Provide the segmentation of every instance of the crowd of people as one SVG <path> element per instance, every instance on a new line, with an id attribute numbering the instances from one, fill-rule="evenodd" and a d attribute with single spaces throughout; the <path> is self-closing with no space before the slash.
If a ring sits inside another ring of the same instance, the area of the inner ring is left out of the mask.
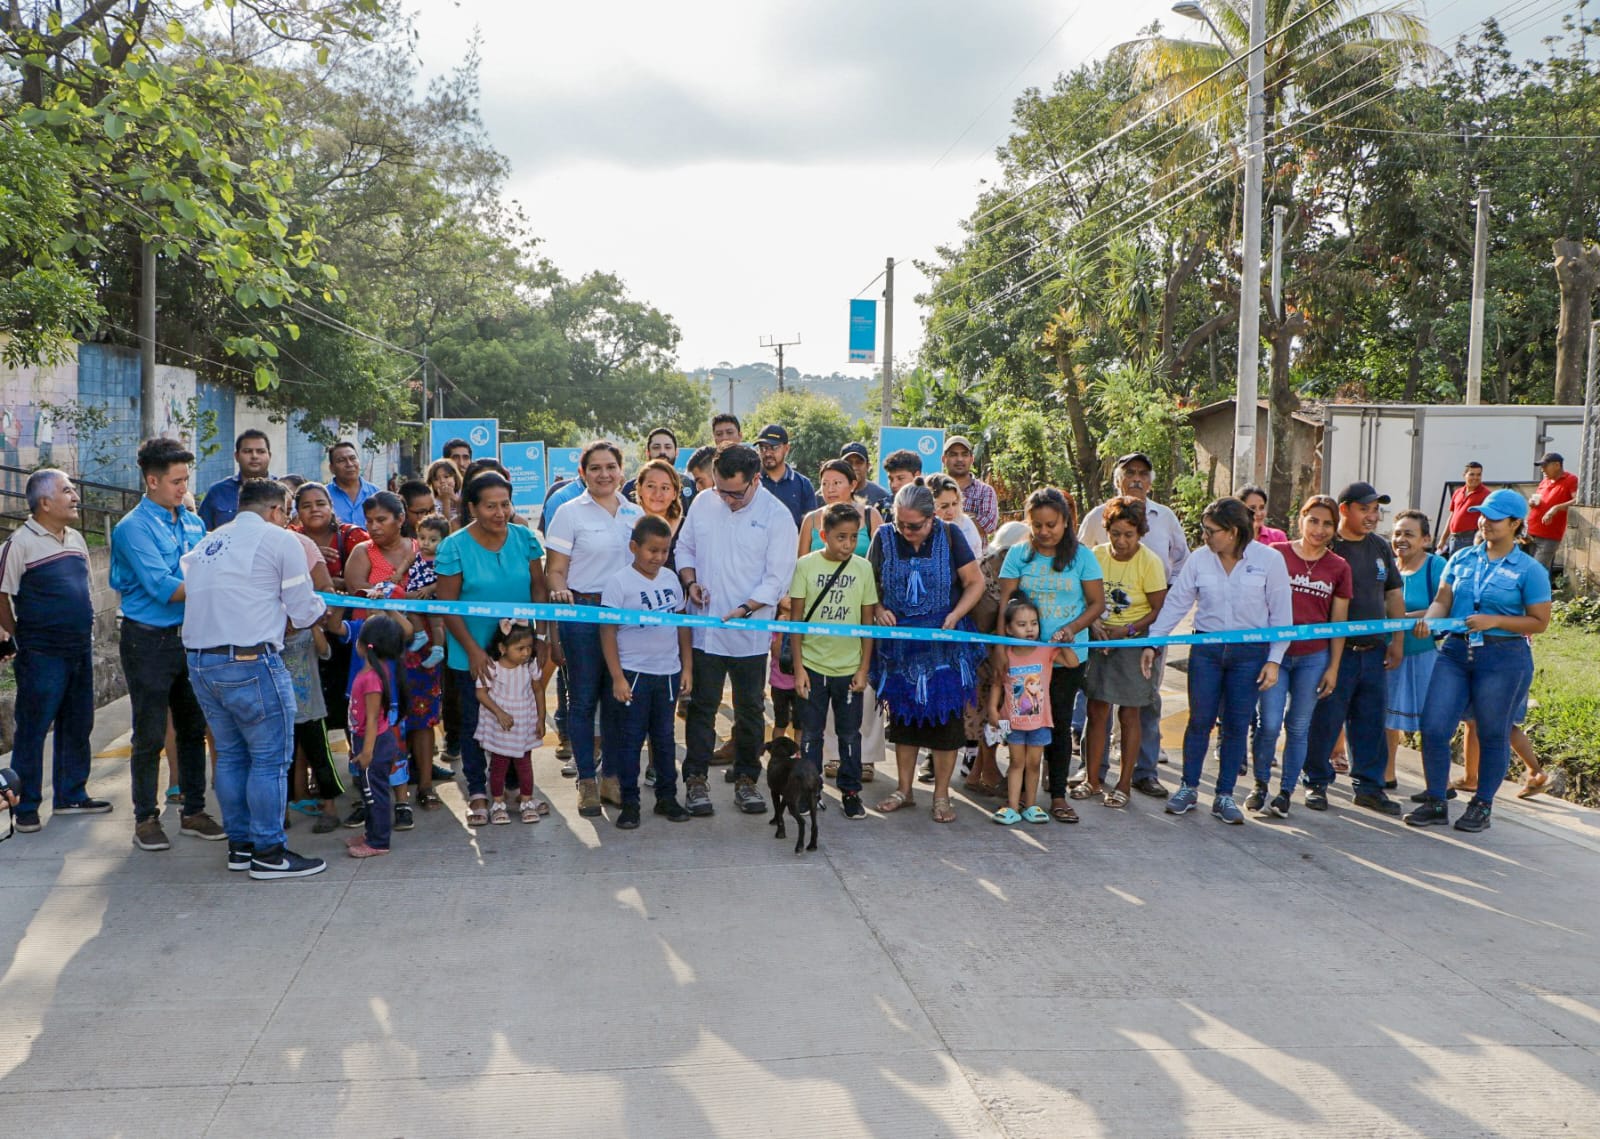
<path id="1" fill-rule="evenodd" d="M 935 472 L 912 450 L 882 456 L 883 486 L 873 479 L 867 445 L 851 442 L 811 478 L 791 465 L 787 429 L 769 423 L 747 445 L 739 419 L 723 413 L 680 476 L 676 434 L 652 430 L 636 472 L 607 440 L 582 448 L 578 477 L 552 485 L 535 527 L 517 513 L 505 468 L 454 438 L 422 475 L 384 490 L 362 478 L 358 448 L 343 440 L 328 450 L 329 481 L 273 475 L 268 436 L 246 430 L 235 443 L 238 474 L 190 496 L 194 455 L 173 438 L 148 439 L 137 452 L 144 497 L 113 529 L 110 584 L 120 595 L 120 655 L 132 706 L 133 843 L 143 851 L 169 850 L 163 807 L 177 805 L 180 835 L 227 842 L 227 867 L 263 880 L 317 874 L 325 861 L 289 850 L 286 831 L 299 811 L 315 835 L 348 828 L 351 857 L 381 857 L 422 812 L 440 810 L 439 783 L 460 779 L 468 827 L 539 822 L 549 811 L 531 757 L 553 730 L 562 774 L 576 780 L 577 814 L 638 829 L 645 787 L 655 815 L 675 823 L 715 814 L 708 769 L 723 765 L 736 811 L 765 815 L 760 759 L 770 732 L 797 738 L 803 759 L 835 782 L 845 819 L 865 817 L 864 790 L 892 745 L 895 785 L 873 804 L 885 816 L 911 808 L 929 783 L 933 821 L 955 822 L 952 783 L 996 800 L 995 824 L 1078 823 L 1077 802 L 1124 810 L 1137 791 L 1179 816 L 1196 808 L 1207 763 L 1215 762 L 1211 814 L 1224 823 L 1288 815 L 1298 786 L 1306 809 L 1327 811 L 1329 785 L 1348 772 L 1356 806 L 1396 816 L 1394 750 L 1404 733 L 1419 732 L 1427 783 L 1404 820 L 1415 827 L 1450 822 L 1446 799 L 1470 794 L 1456 829 L 1484 830 L 1516 747 L 1536 792 L 1545 778 L 1519 730 L 1532 674 L 1530 639 L 1549 622 L 1551 561 L 1574 489 L 1558 455 L 1546 455 L 1537 494 L 1489 488 L 1471 464 L 1436 554 L 1425 513 L 1401 509 L 1386 540 L 1376 530 L 1389 497 L 1361 481 L 1300 503 L 1294 536 L 1268 527 L 1268 494 L 1254 485 L 1205 507 L 1193 551 L 1179 515 L 1151 498 L 1154 463 L 1138 452 L 1115 461 L 1115 496 L 1086 510 L 1053 486 L 1029 494 L 1019 519 L 1002 522 L 996 490 L 975 475 L 972 442 L 952 434 Z M 42 828 L 44 738 L 53 729 L 52 814 L 106 813 L 113 805 L 87 795 L 93 704 L 92 600 L 76 490 L 66 472 L 45 468 L 27 481 L 30 517 L 0 550 L 0 626 L 16 640 L 18 830 Z M 1191 646 L 1187 659 L 1188 716 L 1176 789 L 1160 779 L 1164 649 L 1115 644 L 1192 629 L 1210 635 L 1400 617 L 1407 629 L 1263 642 L 1244 636 Z M 532 603 L 721 617 L 719 625 L 521 621 L 471 611 L 475 603 Z M 843 626 L 1000 633 L 1013 644 L 929 636 L 859 637 Z M 440 617 L 373 604 L 428 600 L 465 603 Z M 1452 739 L 1466 722 L 1470 765 L 1450 781 Z M 718 745 L 716 714 L 731 688 L 732 737 Z M 772 634 L 750 620 L 804 621 L 806 634 Z M 686 721 L 680 771 L 675 719 Z M 1430 621 L 1464 619 L 1443 634 Z"/>

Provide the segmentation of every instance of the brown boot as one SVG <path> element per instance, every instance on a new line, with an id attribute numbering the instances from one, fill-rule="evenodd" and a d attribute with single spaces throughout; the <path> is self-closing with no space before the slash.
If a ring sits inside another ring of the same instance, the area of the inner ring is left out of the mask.
<path id="1" fill-rule="evenodd" d="M 723 765 L 733 762 L 735 746 L 732 737 L 715 749 L 708 763 L 712 765 Z"/>
<path id="2" fill-rule="evenodd" d="M 599 797 L 602 802 L 611 804 L 619 807 L 623 805 L 621 794 L 620 782 L 615 776 L 603 775 L 599 782 Z"/>
<path id="3" fill-rule="evenodd" d="M 596 817 L 601 815 L 602 811 L 601 801 L 596 781 L 592 779 L 581 779 L 577 781 L 578 803 L 578 812 L 581 817 Z"/>

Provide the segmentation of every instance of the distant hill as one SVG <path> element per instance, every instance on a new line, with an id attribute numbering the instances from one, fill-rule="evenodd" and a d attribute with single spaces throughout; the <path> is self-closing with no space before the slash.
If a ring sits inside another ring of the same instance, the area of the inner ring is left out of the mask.
<path id="1" fill-rule="evenodd" d="M 702 385 L 708 384 L 713 407 L 718 411 L 728 410 L 729 376 L 733 378 L 733 413 L 744 419 L 767 394 L 777 391 L 776 366 L 771 362 L 758 362 L 731 367 L 701 368 L 684 373 L 692 380 Z M 793 368 L 785 368 L 785 388 L 806 391 L 829 397 L 837 401 L 851 419 L 863 418 L 877 422 L 879 380 L 834 373 L 828 376 L 806 375 Z"/>

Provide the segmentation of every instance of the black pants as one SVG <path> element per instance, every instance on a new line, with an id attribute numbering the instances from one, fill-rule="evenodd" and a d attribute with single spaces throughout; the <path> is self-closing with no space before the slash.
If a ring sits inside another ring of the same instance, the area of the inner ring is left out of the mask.
<path id="1" fill-rule="evenodd" d="M 319 719 L 296 724 L 294 730 L 295 741 L 305 758 L 312 781 L 316 787 L 316 797 L 323 800 L 337 799 L 343 791 L 344 787 L 331 753 L 325 721 Z"/>
<path id="2" fill-rule="evenodd" d="M 1050 701 L 1053 723 L 1052 742 L 1045 747 L 1044 755 L 1048 772 L 1048 792 L 1052 798 L 1064 798 L 1067 793 L 1067 781 L 1072 759 L 1072 735 L 1073 711 L 1078 694 L 1083 688 L 1087 673 L 1087 662 L 1071 668 L 1056 666 L 1052 671 L 1050 687 Z"/>
<path id="3" fill-rule="evenodd" d="M 732 683 L 734 719 L 734 770 L 737 777 L 759 778 L 761 771 L 759 756 L 764 743 L 764 709 L 766 684 L 769 665 L 767 654 L 750 657 L 726 657 L 695 649 L 693 653 L 693 687 L 688 710 L 686 732 L 686 755 L 683 768 L 684 779 L 705 778 L 715 741 L 716 716 L 726 681 Z"/>
<path id="4" fill-rule="evenodd" d="M 158 628 L 124 618 L 121 625 L 119 650 L 132 708 L 133 727 L 130 763 L 132 796 L 136 823 L 159 817 L 160 754 L 165 743 L 169 711 L 177 739 L 179 784 L 183 795 L 183 815 L 193 815 L 205 810 L 207 776 L 204 716 L 190 684 L 180 627 Z"/>
<path id="5" fill-rule="evenodd" d="M 327 713 L 325 724 L 327 729 L 348 731 L 349 690 L 353 649 L 344 641 L 329 637 L 330 656 L 324 660 L 319 660 L 318 665 Z"/>

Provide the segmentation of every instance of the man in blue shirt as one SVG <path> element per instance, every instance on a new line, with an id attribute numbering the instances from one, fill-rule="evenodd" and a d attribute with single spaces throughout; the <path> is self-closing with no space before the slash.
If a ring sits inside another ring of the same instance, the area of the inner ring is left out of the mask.
<path id="1" fill-rule="evenodd" d="M 756 441 L 756 446 L 761 458 L 763 485 L 788 508 L 798 529 L 807 513 L 816 507 L 817 495 L 811 480 L 786 463 L 791 444 L 785 427 L 777 424 L 767 424 L 761 431 Z"/>
<path id="2" fill-rule="evenodd" d="M 22 794 L 16 817 L 17 830 L 28 833 L 40 830 L 44 737 L 54 728 L 53 814 L 109 813 L 113 805 L 87 796 L 95 706 L 92 637 L 94 619 L 87 546 L 71 523 L 79 519 L 78 495 L 65 471 L 41 468 L 30 476 L 25 487 L 31 515 L 0 550 L 0 629 L 15 637 L 18 647 L 14 668 L 17 686 L 16 727 L 12 764 L 20 779 Z"/>
<path id="3" fill-rule="evenodd" d="M 355 443 L 348 440 L 341 440 L 329 448 L 328 457 L 332 478 L 327 485 L 327 490 L 334 513 L 339 522 L 360 526 L 364 525 L 363 502 L 381 490 L 378 486 L 362 478 L 359 453 Z"/>
<path id="4" fill-rule="evenodd" d="M 159 763 L 170 713 L 177 739 L 179 782 L 183 797 L 181 833 L 213 841 L 225 838 L 225 831 L 206 812 L 206 768 L 205 719 L 191 687 L 181 635 L 186 596 L 179 560 L 205 538 L 205 528 L 198 515 L 184 507 L 194 456 L 178 440 L 157 437 L 143 442 L 137 455 L 147 494 L 113 529 L 109 585 L 121 594 L 120 656 L 132 706 L 133 728 L 130 764 L 135 823 L 134 844 L 143 850 L 162 851 L 171 847 L 160 822 Z"/>
<path id="5" fill-rule="evenodd" d="M 268 478 L 271 459 L 270 442 L 265 432 L 251 427 L 238 435 L 234 455 L 238 469 L 236 474 L 210 487 L 200 505 L 198 512 L 208 531 L 232 521 L 237 516 L 239 491 L 244 480 Z"/>

